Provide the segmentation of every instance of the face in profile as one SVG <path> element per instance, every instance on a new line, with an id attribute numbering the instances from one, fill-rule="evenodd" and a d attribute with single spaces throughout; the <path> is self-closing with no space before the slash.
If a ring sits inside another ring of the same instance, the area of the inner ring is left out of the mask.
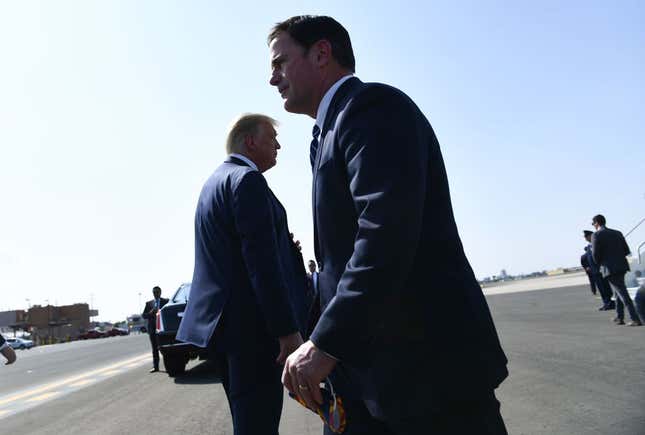
<path id="1" fill-rule="evenodd" d="M 272 70 L 270 84 L 276 87 L 284 101 L 284 107 L 288 112 L 306 114 L 314 116 L 317 106 L 314 100 L 316 78 L 318 71 L 314 64 L 311 51 L 307 53 L 304 48 L 291 38 L 288 33 L 282 32 L 270 43 L 271 66 Z"/>
<path id="2" fill-rule="evenodd" d="M 264 122 L 258 126 L 258 132 L 253 137 L 253 160 L 258 167 L 260 172 L 264 172 L 277 164 L 277 150 L 282 148 L 277 140 L 277 133 L 274 127 L 269 123 Z"/>

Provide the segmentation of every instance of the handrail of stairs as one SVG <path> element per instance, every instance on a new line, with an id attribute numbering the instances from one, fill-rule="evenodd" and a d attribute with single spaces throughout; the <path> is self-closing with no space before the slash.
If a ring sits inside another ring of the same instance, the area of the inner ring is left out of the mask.
<path id="1" fill-rule="evenodd" d="M 639 222 L 630 230 L 624 235 L 625 239 L 627 237 L 642 224 L 645 222 L 645 217 Z"/>

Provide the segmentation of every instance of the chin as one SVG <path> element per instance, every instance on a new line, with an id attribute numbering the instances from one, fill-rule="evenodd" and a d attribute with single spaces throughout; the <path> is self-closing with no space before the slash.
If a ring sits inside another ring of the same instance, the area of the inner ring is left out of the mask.
<path id="1" fill-rule="evenodd" d="M 306 113 L 300 106 L 299 108 L 297 103 L 291 100 L 287 99 L 285 99 L 284 104 L 284 108 L 287 112 L 299 114 L 304 114 Z"/>

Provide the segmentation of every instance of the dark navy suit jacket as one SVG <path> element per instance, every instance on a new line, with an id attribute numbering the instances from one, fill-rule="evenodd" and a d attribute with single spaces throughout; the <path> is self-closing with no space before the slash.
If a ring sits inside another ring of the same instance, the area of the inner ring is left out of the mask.
<path id="1" fill-rule="evenodd" d="M 155 299 L 151 299 L 153 300 L 147 301 L 142 312 L 142 317 L 147 320 L 147 332 L 150 334 L 156 334 L 156 313 L 152 314 L 151 312 L 155 306 Z M 167 304 L 170 299 L 164 298 L 160 298 L 160 304 L 159 309 L 163 308 Z"/>
<path id="2" fill-rule="evenodd" d="M 439 145 L 430 124 L 411 99 L 397 89 L 382 84 L 364 83 L 353 77 L 342 85 L 333 98 L 323 126 L 313 174 L 313 205 L 315 249 L 320 271 L 318 283 L 323 312 L 311 338 L 318 347 L 341 361 L 334 378 L 345 386 L 343 394 L 358 394 L 377 417 L 398 419 L 435 409 L 444 399 L 473 397 L 493 390 L 507 375 L 506 358 L 502 349 L 485 299 L 463 250 L 453 215 L 447 179 Z"/>
<path id="3" fill-rule="evenodd" d="M 600 270 L 604 278 L 605 277 L 616 274 L 623 274 L 630 270 L 626 257 L 631 252 L 621 232 L 616 230 L 604 227 L 595 232 L 592 236 L 592 244 L 593 260 L 600 266 Z"/>
<path id="4" fill-rule="evenodd" d="M 306 276 L 301 255 L 290 237 L 285 210 L 269 188 L 263 175 L 235 157 L 229 157 L 208 179 L 201 192 L 195 216 L 195 263 L 190 296 L 177 336 L 178 340 L 204 347 L 208 346 L 213 338 L 217 348 L 230 353 L 257 351 L 273 345 L 277 347 L 277 338 L 298 331 L 304 333 L 308 304 L 306 300 Z"/>

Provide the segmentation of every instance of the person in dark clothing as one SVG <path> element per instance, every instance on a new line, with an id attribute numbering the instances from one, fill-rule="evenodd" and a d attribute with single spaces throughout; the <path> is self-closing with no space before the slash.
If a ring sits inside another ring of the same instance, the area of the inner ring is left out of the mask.
<path id="1" fill-rule="evenodd" d="M 464 252 L 453 215 L 446 173 L 438 141 L 427 119 L 412 100 L 398 89 L 379 83 L 365 83 L 354 76 L 355 60 L 348 31 L 333 18 L 324 16 L 295 16 L 275 25 L 268 37 L 272 68 L 270 84 L 276 88 L 287 112 L 305 114 L 315 119 L 309 156 L 313 172 L 313 207 L 314 249 L 319 268 L 318 285 L 321 315 L 309 339 L 287 358 L 283 375 L 284 386 L 314 410 L 323 403 L 320 381 L 340 396 L 347 412 L 345 435 L 437 434 L 500 435 L 507 434 L 494 391 L 508 375 L 507 364 L 488 305 Z M 336 429 L 325 426 L 325 434 L 330 435 Z"/>
<path id="2" fill-rule="evenodd" d="M 624 325 L 624 307 L 627 306 L 631 320 L 628 326 L 641 326 L 642 324 L 637 313 L 633 302 L 627 290 L 625 283 L 625 274 L 630 268 L 625 256 L 630 255 L 630 250 L 621 232 L 606 227 L 606 221 L 604 215 L 596 215 L 592 220 L 592 224 L 597 231 L 592 235 L 592 248 L 593 260 L 599 265 L 603 277 L 606 278 L 616 297 L 616 309 L 617 315 L 614 322 L 620 325 Z"/>
<path id="3" fill-rule="evenodd" d="M 156 314 L 169 300 L 165 298 L 161 298 L 161 288 L 156 285 L 153 289 L 153 293 L 154 299 L 147 301 L 141 316 L 147 320 L 147 332 L 148 332 L 151 344 L 153 359 L 153 367 L 150 371 L 150 373 L 159 372 L 159 356 L 158 343 L 156 331 Z"/>
<path id="4" fill-rule="evenodd" d="M 589 280 L 591 293 L 595 296 L 597 294 L 597 290 L 596 286 L 595 281 L 591 272 L 586 252 L 582 254 L 580 261 L 581 265 L 585 271 L 587 275 Z"/>
<path id="5" fill-rule="evenodd" d="M 598 266 L 593 259 L 592 251 L 591 238 L 594 232 L 585 229 L 584 233 L 584 237 L 588 244 L 585 248 L 585 253 L 581 262 L 586 271 L 593 286 L 599 291 L 604 304 L 597 310 L 601 311 L 612 310 L 615 308 L 615 304 L 612 298 L 612 291 L 606 279 L 602 275 Z"/>

